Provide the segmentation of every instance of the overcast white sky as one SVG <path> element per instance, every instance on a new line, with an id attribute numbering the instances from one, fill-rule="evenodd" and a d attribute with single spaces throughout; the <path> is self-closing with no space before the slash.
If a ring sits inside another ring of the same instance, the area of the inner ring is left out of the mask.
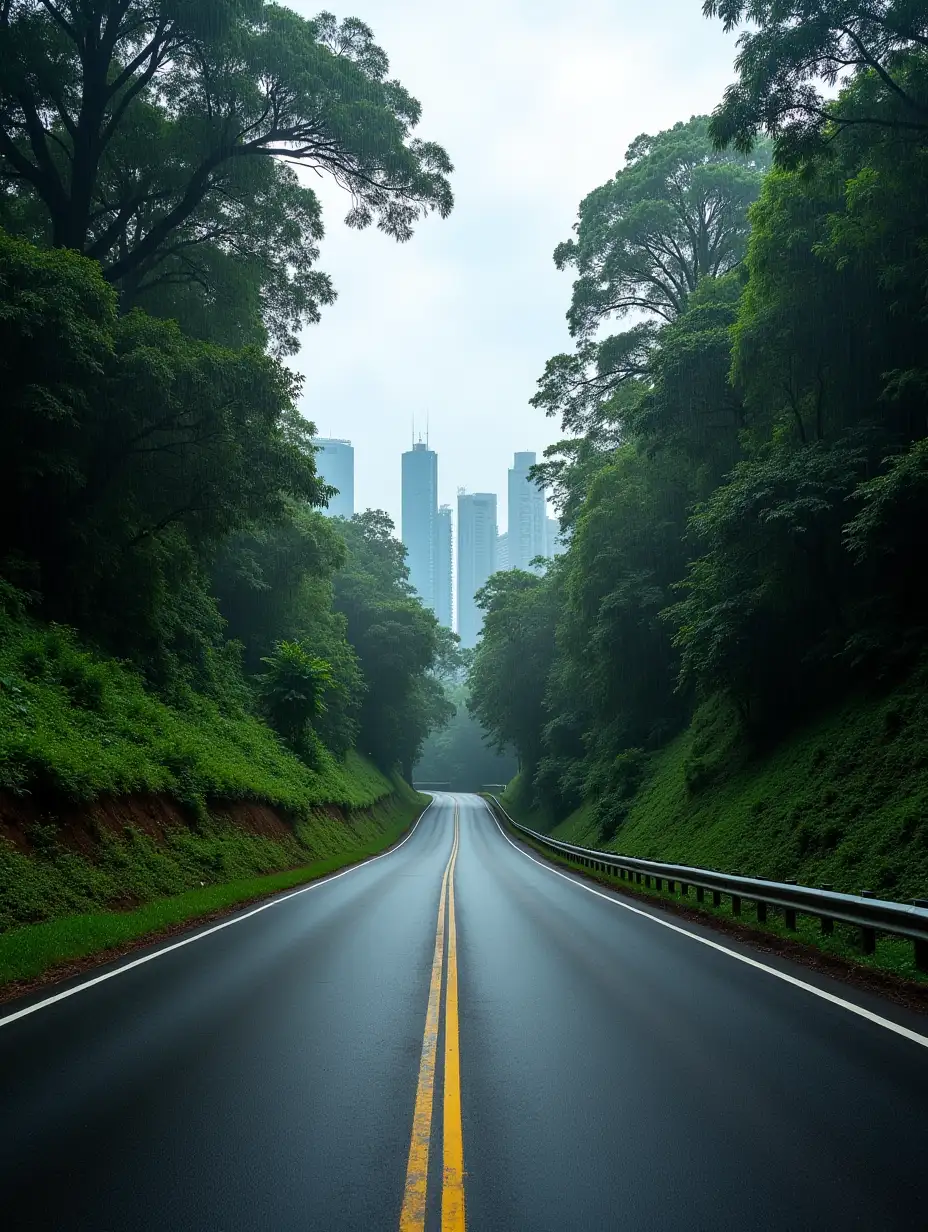
<path id="1" fill-rule="evenodd" d="M 516 450 L 542 450 L 559 436 L 559 425 L 528 405 L 548 357 L 571 346 L 565 320 L 572 275 L 556 271 L 551 258 L 556 244 L 569 237 L 581 198 L 616 172 L 632 139 L 712 109 L 733 77 L 734 38 L 701 15 L 701 0 L 458 0 L 348 0 L 347 6 L 290 0 L 307 17 L 325 7 L 366 21 L 391 59 L 391 72 L 424 106 L 418 135 L 444 144 L 454 164 L 455 209 L 449 220 L 428 219 L 408 244 L 398 244 L 374 229 L 359 233 L 343 226 L 347 200 L 329 184 L 321 186 L 327 232 L 319 266 L 333 276 L 339 300 L 304 334 L 302 352 L 291 363 L 307 377 L 302 407 L 321 435 L 351 438 L 356 455 L 356 506 L 385 508 L 400 525 L 400 454 L 410 446 L 412 416 L 423 428 L 429 414 L 431 443 L 439 455 L 440 501 L 454 503 L 458 487 L 498 493 L 500 530 L 506 526 L 506 473 Z"/>

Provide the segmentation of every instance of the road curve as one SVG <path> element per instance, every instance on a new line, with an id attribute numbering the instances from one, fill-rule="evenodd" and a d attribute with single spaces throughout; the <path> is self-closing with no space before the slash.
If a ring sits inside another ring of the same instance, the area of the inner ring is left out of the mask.
<path id="1" fill-rule="evenodd" d="M 10 1021 L 11 1014 L 40 1000 L 0 1008 L 0 1222 L 5 1229 L 158 1232 L 318 1229 L 489 1230 L 630 1229 L 924 1229 L 927 1225 L 928 1047 L 679 932 L 557 873 L 505 837 L 479 798 L 439 796 L 408 840 L 391 853 L 160 955 L 57 1002 Z M 847 998 L 851 994 L 784 962 L 760 958 Z"/>

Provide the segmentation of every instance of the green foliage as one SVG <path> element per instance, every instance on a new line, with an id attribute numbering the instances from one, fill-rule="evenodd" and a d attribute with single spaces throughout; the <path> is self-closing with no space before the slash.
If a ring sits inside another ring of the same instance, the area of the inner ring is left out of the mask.
<path id="1" fill-rule="evenodd" d="M 111 950 L 178 925 L 303 884 L 376 853 L 393 844 L 421 810 L 425 799 L 398 781 L 393 794 L 343 819 L 316 812 L 292 833 L 271 838 L 214 818 L 195 830 L 182 825 L 167 826 L 159 842 L 132 826 L 120 834 L 102 828 L 92 861 L 52 835 L 45 842 L 38 828 L 31 831 L 36 844 L 28 856 L 0 842 L 0 984 L 33 978 L 60 964 Z M 129 902 L 143 904 L 125 911 Z"/>
<path id="2" fill-rule="evenodd" d="M 426 740 L 414 771 L 415 781 L 423 783 L 448 783 L 453 791 L 479 791 L 485 784 L 505 784 L 516 775 L 517 763 L 511 752 L 500 753 L 488 745 L 486 733 L 467 707 L 468 695 L 466 685 L 446 685 L 446 693 L 456 712 L 449 723 Z"/>
<path id="3" fill-rule="evenodd" d="M 307 737 L 307 729 L 326 709 L 325 695 L 332 691 L 335 683 L 331 665 L 325 660 L 311 654 L 300 643 L 284 641 L 277 644 L 273 653 L 262 659 L 266 671 L 258 678 L 260 700 L 272 726 L 297 750 L 303 748 Z"/>
<path id="4" fill-rule="evenodd" d="M 656 765 L 700 704 L 736 717 L 731 744 L 694 737 L 676 765 L 681 806 L 723 789 L 747 757 L 786 742 L 795 727 L 904 677 L 924 649 L 926 590 L 922 526 L 926 515 L 928 231 L 925 215 L 928 126 L 912 120 L 914 99 L 923 112 L 928 62 L 924 13 L 888 0 L 867 9 L 831 0 L 813 5 L 707 4 L 730 23 L 751 22 L 741 41 L 740 80 L 709 125 L 703 118 L 635 143 L 621 172 L 583 201 L 575 237 L 555 258 L 578 269 L 569 321 L 578 349 L 550 360 L 533 404 L 561 417 L 569 438 L 550 449 L 535 476 L 552 486 L 567 533 L 567 550 L 541 583 L 545 655 L 538 656 L 506 590 L 488 594 L 485 632 L 470 675 L 487 727 L 515 742 L 521 756 L 523 805 L 558 819 L 579 807 L 595 832 L 625 835 L 647 788 L 640 777 L 647 758 Z M 821 104 L 814 79 L 843 58 L 850 71 L 834 101 Z M 749 159 L 762 130 L 775 138 L 778 167 L 766 173 L 766 146 Z M 603 336 L 607 317 L 645 314 L 624 334 Z M 707 265 L 704 240 L 719 258 Z M 737 154 L 718 151 L 731 138 Z"/>
<path id="5" fill-rule="evenodd" d="M 775 139 L 776 162 L 788 167 L 820 158 L 834 137 L 859 124 L 903 135 L 914 134 L 923 140 L 928 134 L 925 102 L 928 97 L 924 58 L 911 53 L 923 52 L 928 40 L 928 15 L 921 3 L 904 0 L 814 0 L 704 0 L 703 13 L 722 18 L 727 31 L 744 24 L 736 65 L 740 79 L 728 89 L 712 120 L 711 132 L 716 144 L 750 152 L 762 130 Z M 862 115 L 849 105 L 846 93 L 831 103 L 825 100 L 818 83 L 833 86 L 849 71 L 880 82 L 882 101 Z"/>
<path id="6" fill-rule="evenodd" d="M 573 355 L 559 355 L 550 360 L 532 403 L 550 415 L 559 415 L 567 432 L 602 433 L 613 420 L 611 401 L 622 387 L 642 380 L 648 374 L 650 353 L 659 335 L 659 325 L 677 319 L 703 280 L 720 278 L 741 264 L 749 235 L 747 210 L 759 193 L 767 158 L 762 148 L 753 157 L 717 152 L 710 141 L 708 118 L 696 117 L 654 136 L 642 135 L 627 149 L 625 167 L 581 203 L 575 238 L 559 246 L 553 258 L 560 269 L 571 265 L 578 271 L 567 321 L 579 344 Z M 607 319 L 643 313 L 649 318 L 622 334 L 603 338 L 598 331 Z"/>
<path id="7" fill-rule="evenodd" d="M 656 754 L 620 829 L 607 846 L 629 855 L 714 868 L 745 875 L 833 885 L 836 890 L 853 893 L 863 889 L 904 901 L 928 892 L 928 756 L 928 708 L 923 666 L 907 681 L 882 697 L 853 696 L 839 707 L 790 733 L 774 748 L 752 755 L 746 747 L 737 710 L 720 698 L 712 698 L 696 711 L 690 728 Z M 559 837 L 578 842 L 595 841 L 596 821 L 592 807 L 585 807 L 554 830 Z"/>
<path id="8" fill-rule="evenodd" d="M 187 338 L 176 325 L 136 312 L 117 318 L 113 296 L 94 263 L 72 254 L 42 251 L 0 234 L 2 372 L 8 401 L 0 432 L 1 481 L 0 556 L 10 577 L 39 593 L 42 614 L 89 629 L 118 654 L 132 654 L 155 678 L 165 681 L 184 663 L 203 676 L 209 651 L 222 643 L 222 625 L 209 590 L 205 564 L 223 538 L 258 520 L 273 522 L 286 517 L 292 499 L 320 503 L 324 492 L 314 470 L 310 425 L 294 409 L 295 381 L 277 362 L 256 351 L 231 352 Z"/>
<path id="9" fill-rule="evenodd" d="M 554 626 L 555 610 L 551 580 L 518 570 L 495 574 L 476 595 L 476 602 L 486 613 L 480 642 L 470 670 L 468 708 L 495 742 L 500 753 L 509 745 L 516 749 L 521 766 L 533 774 L 541 755 L 541 730 L 545 685 L 554 655 Z"/>
<path id="10" fill-rule="evenodd" d="M 318 199 L 300 182 L 291 164 L 303 162 L 332 178 L 350 194 L 349 226 L 376 225 L 399 240 L 407 239 L 422 214 L 451 211 L 450 163 L 442 147 L 412 136 L 420 118 L 420 104 L 388 76 L 389 62 L 367 26 L 352 17 L 340 23 L 328 12 L 308 21 L 288 8 L 258 0 L 210 0 L 206 4 L 162 5 L 140 0 L 17 1 L 5 11 L 0 48 L 0 165 L 5 223 L 37 241 L 78 251 L 99 262 L 128 305 L 180 318 L 188 330 L 227 345 L 260 344 L 270 335 L 283 352 L 295 349 L 295 330 L 334 297 L 329 280 L 312 269 L 322 231 Z"/>
<path id="11" fill-rule="evenodd" d="M 408 781 L 428 734 L 444 725 L 455 712 L 436 673 L 454 657 L 456 638 L 442 631 L 433 614 L 425 609 L 409 587 L 404 546 L 393 536 L 393 523 L 383 511 L 369 511 L 337 524 L 347 548 L 346 564 L 334 577 L 334 608 L 343 619 L 346 637 L 356 652 L 365 687 L 358 711 L 359 747 L 380 766 L 390 771 L 398 765 Z"/>
<path id="12" fill-rule="evenodd" d="M 0 628 L 0 788 L 40 799 L 87 801 L 103 796 L 141 792 L 164 793 L 203 813 L 209 800 L 260 800 L 299 816 L 315 804 L 331 803 L 363 808 L 390 790 L 389 781 L 351 753 L 344 762 L 323 750 L 313 770 L 284 747 L 265 724 L 242 708 L 235 709 L 227 693 L 224 707 L 188 688 L 171 706 L 154 696 L 132 668 L 90 651 L 66 628 L 6 619 Z"/>

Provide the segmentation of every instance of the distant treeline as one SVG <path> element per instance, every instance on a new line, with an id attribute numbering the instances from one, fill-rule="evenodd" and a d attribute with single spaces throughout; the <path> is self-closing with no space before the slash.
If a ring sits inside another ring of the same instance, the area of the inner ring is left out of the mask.
<path id="1" fill-rule="evenodd" d="M 66 6 L 22 0 L 4 8 L 0 42 L 0 595 L 7 610 L 74 626 L 88 642 L 135 665 L 161 694 L 180 707 L 191 692 L 208 695 L 229 711 L 258 710 L 311 764 L 320 744 L 339 755 L 355 744 L 386 768 L 410 770 L 428 731 L 451 714 L 438 676 L 456 666 L 456 644 L 414 597 L 390 519 L 375 511 L 342 523 L 319 514 L 328 492 L 315 471 L 312 426 L 295 409 L 301 384 L 279 359 L 297 349 L 297 331 L 335 297 L 328 277 L 315 268 L 322 229 L 319 200 L 293 171 L 297 160 L 333 176 L 350 192 L 349 226 L 376 225 L 402 241 L 426 212 L 451 210 L 448 158 L 439 146 L 413 138 L 420 107 L 388 73 L 388 60 L 363 23 L 323 15 L 312 21 L 262 0 L 163 6 L 135 0 L 78 0 Z"/>
<path id="2" fill-rule="evenodd" d="M 747 739 L 769 742 L 802 718 L 856 689 L 907 671 L 925 646 L 928 584 L 928 7 L 908 4 L 783 4 L 714 0 L 705 9 L 734 25 L 751 18 L 740 44 L 737 80 L 712 118 L 698 117 L 632 143 L 622 170 L 582 201 L 574 236 L 555 251 L 555 262 L 576 272 L 569 321 L 576 349 L 549 361 L 533 403 L 561 420 L 566 437 L 536 470 L 555 492 L 569 549 L 539 577 L 517 572 L 493 577 L 480 597 L 487 618 L 470 677 L 472 704 L 485 727 L 515 748 L 537 795 L 563 814 L 585 799 L 600 800 L 604 823 L 619 824 L 649 754 L 685 725 L 700 699 L 722 693 L 735 704 Z M 826 102 L 814 84 L 846 72 L 838 95 Z M 609 334 L 605 323 L 628 316 L 631 328 Z"/>
<path id="3" fill-rule="evenodd" d="M 448 724 L 430 735 L 425 744 L 414 772 L 416 781 L 424 783 L 447 783 L 450 790 L 472 792 L 490 784 L 507 784 L 517 773 L 518 761 L 510 750 L 503 752 L 488 744 L 485 731 L 467 708 L 467 689 L 458 684 L 447 686 L 448 699 L 455 706 L 455 714 Z"/>

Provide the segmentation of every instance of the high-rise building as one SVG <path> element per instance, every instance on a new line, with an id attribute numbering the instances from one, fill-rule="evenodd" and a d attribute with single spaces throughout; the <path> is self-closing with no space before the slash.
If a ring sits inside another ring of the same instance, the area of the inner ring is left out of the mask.
<path id="1" fill-rule="evenodd" d="M 496 562 L 495 569 L 497 572 L 509 570 L 509 538 L 508 533 L 504 533 L 497 536 L 496 553 Z"/>
<path id="2" fill-rule="evenodd" d="M 559 519 L 546 517 L 546 541 L 545 556 L 550 559 L 564 552 L 565 547 L 561 538 L 561 531 Z"/>
<path id="3" fill-rule="evenodd" d="M 495 494 L 485 493 L 467 494 L 461 489 L 458 494 L 457 629 L 463 648 L 475 647 L 484 616 L 474 601 L 475 594 L 486 582 L 496 568 L 497 518 L 497 499 Z"/>
<path id="4" fill-rule="evenodd" d="M 546 555 L 546 508 L 544 491 L 529 479 L 529 470 L 535 464 L 536 456 L 534 452 L 517 452 L 514 456 L 514 464 L 508 473 L 508 568 L 528 570 L 533 558 Z"/>
<path id="5" fill-rule="evenodd" d="M 452 514 L 451 505 L 441 505 L 437 511 L 436 528 L 434 590 L 435 602 L 434 610 L 439 623 L 449 630 L 453 628 L 452 620 L 453 610 Z"/>
<path id="6" fill-rule="evenodd" d="M 402 540 L 407 550 L 407 562 L 410 572 L 410 582 L 426 606 L 435 611 L 435 565 L 437 502 L 437 455 L 420 437 L 411 450 L 402 454 Z"/>
<path id="7" fill-rule="evenodd" d="M 331 516 L 350 518 L 354 515 L 354 450 L 350 441 L 331 438 L 316 438 L 313 443 L 316 448 L 315 463 L 317 472 L 323 479 L 325 483 L 337 489 L 337 494 L 331 498 L 324 512 Z"/>

